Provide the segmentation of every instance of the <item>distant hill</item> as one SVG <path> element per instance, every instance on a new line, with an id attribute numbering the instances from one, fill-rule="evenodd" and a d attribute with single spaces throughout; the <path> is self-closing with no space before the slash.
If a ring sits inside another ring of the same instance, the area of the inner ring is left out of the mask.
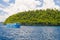
<path id="1" fill-rule="evenodd" d="M 30 11 L 20 12 L 9 17 L 5 20 L 4 24 L 12 23 L 16 23 L 17 22 L 21 24 L 22 25 L 35 26 L 37 25 L 38 26 L 42 25 L 47 26 L 47 25 L 51 26 L 60 25 L 60 11 L 59 11 L 55 9 L 47 9 L 45 10 L 36 10 Z"/>

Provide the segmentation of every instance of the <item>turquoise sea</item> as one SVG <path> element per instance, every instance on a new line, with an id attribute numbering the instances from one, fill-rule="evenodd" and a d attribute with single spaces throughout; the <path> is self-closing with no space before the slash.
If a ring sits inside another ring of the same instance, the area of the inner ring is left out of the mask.
<path id="1" fill-rule="evenodd" d="M 22 26 L 19 28 L 7 28 L 3 26 L 0 26 L 0 40 L 60 40 L 60 26 Z"/>

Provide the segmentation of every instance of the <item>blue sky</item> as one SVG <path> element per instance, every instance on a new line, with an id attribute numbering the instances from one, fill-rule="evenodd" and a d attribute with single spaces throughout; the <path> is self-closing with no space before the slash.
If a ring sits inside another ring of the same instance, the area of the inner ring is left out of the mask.
<path id="1" fill-rule="evenodd" d="M 7 13 L 2 10 L 0 10 L 0 16 L 5 16 L 7 14 L 9 13 Z"/>
<path id="2" fill-rule="evenodd" d="M 9 2 L 4 2 L 4 0 L 0 0 L 0 4 L 1 4 L 5 7 L 9 6 L 11 2 L 12 3 L 15 3 L 15 0 L 9 0 Z"/>
<path id="3" fill-rule="evenodd" d="M 54 0 L 55 4 L 56 5 L 60 6 L 60 0 Z"/>
<path id="4" fill-rule="evenodd" d="M 37 7 L 42 7 L 44 3 L 44 1 L 42 0 L 35 0 L 38 1 L 42 4 L 37 5 Z"/>
<path id="5" fill-rule="evenodd" d="M 9 16 L 20 11 L 30 10 L 31 8 L 31 10 L 34 9 L 32 10 L 38 9 L 42 9 L 51 8 L 55 8 L 59 9 L 60 7 L 60 0 L 0 0 L 0 22 L 3 21 Z"/>
<path id="6" fill-rule="evenodd" d="M 8 13 L 3 10 L 3 8 L 7 8 L 7 7 L 11 5 L 9 4 L 14 4 L 15 2 L 15 0 L 0 0 L 0 21 L 3 21 L 6 15 L 8 15 Z M 2 8 L 2 9 L 1 10 L 1 8 Z"/>

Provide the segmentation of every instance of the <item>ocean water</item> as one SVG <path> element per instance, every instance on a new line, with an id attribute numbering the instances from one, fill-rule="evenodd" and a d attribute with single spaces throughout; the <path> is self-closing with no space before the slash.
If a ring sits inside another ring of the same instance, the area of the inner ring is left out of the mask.
<path id="1" fill-rule="evenodd" d="M 21 26 L 21 28 L 8 28 L 1 26 L 0 29 L 0 40 L 60 40 L 60 26 Z"/>

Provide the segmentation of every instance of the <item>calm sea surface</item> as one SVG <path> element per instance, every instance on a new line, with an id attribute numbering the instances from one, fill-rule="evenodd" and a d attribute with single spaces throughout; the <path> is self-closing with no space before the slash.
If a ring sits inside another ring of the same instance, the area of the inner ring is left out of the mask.
<path id="1" fill-rule="evenodd" d="M 0 40 L 60 40 L 60 26 L 21 26 L 21 28 L 8 28 L 1 26 L 0 27 Z"/>

